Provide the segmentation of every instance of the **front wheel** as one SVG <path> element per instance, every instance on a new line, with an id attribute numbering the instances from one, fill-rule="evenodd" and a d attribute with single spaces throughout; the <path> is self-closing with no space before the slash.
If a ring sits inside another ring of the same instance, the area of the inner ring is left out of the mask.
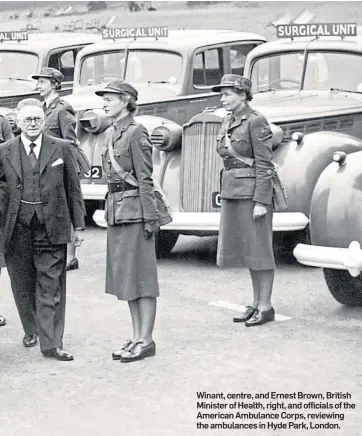
<path id="1" fill-rule="evenodd" d="M 156 235 L 156 239 L 155 243 L 156 247 L 156 254 L 157 258 L 161 258 L 167 256 L 172 250 L 176 244 L 179 235 L 177 232 L 173 231 L 164 231 L 160 230 Z"/>
<path id="2" fill-rule="evenodd" d="M 352 277 L 347 270 L 326 269 L 326 267 L 323 271 L 327 286 L 333 297 L 341 304 L 349 306 L 358 307 L 362 306 L 362 279 L 361 275 L 357 277 Z"/>

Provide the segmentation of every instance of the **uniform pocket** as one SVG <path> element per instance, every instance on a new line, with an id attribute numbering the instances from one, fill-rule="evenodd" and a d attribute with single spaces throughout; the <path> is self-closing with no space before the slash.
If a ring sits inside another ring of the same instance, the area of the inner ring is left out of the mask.
<path id="1" fill-rule="evenodd" d="M 114 224 L 120 224 L 126 222 L 137 222 L 143 219 L 142 203 L 140 198 L 139 189 L 110 194 L 108 200 L 113 196 L 114 220 Z"/>
<path id="2" fill-rule="evenodd" d="M 235 168 L 237 169 L 228 170 L 223 172 L 222 183 L 221 197 L 227 199 L 252 199 L 254 195 L 256 186 L 256 172 L 255 168 Z"/>

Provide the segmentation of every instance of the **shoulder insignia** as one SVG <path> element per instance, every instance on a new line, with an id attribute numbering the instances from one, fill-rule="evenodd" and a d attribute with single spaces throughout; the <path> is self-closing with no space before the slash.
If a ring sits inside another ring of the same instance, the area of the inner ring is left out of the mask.
<path id="1" fill-rule="evenodd" d="M 142 137 L 141 140 L 141 145 L 145 146 L 149 145 L 149 142 L 147 138 L 146 137 Z"/>

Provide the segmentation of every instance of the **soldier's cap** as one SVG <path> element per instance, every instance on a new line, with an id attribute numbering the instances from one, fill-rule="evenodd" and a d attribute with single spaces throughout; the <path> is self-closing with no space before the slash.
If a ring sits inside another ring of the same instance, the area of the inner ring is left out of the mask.
<path id="1" fill-rule="evenodd" d="M 252 82 L 247 78 L 243 76 L 232 74 L 227 74 L 222 77 L 221 82 L 219 85 L 214 86 L 211 88 L 213 92 L 219 92 L 223 89 L 221 88 L 229 87 L 238 89 L 242 89 L 245 91 L 250 91 L 252 86 Z"/>
<path id="2" fill-rule="evenodd" d="M 37 80 L 42 77 L 45 78 L 53 79 L 60 83 L 64 80 L 64 77 L 62 73 L 58 70 L 54 68 L 47 67 L 43 67 L 37 75 L 33 75 L 32 78 Z"/>
<path id="3" fill-rule="evenodd" d="M 122 80 L 115 80 L 106 85 L 106 87 L 101 90 L 95 91 L 96 95 L 102 96 L 106 93 L 110 93 L 121 94 L 127 93 L 131 95 L 137 100 L 138 98 L 138 93 L 136 89 L 131 85 Z"/>

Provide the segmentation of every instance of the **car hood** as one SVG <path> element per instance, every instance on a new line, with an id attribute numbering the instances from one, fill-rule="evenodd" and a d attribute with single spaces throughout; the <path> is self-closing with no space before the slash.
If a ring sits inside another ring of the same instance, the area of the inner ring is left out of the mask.
<path id="1" fill-rule="evenodd" d="M 175 85 L 165 84 L 152 84 L 139 84 L 135 85 L 139 95 L 137 103 L 140 105 L 164 101 L 173 100 L 179 96 L 179 90 Z M 71 104 L 76 111 L 80 111 L 89 109 L 100 108 L 103 106 L 103 99 L 95 94 L 96 91 L 104 88 L 106 84 L 99 85 L 93 85 L 81 87 L 76 87 L 71 95 L 64 96 L 63 98 Z"/>
<path id="2" fill-rule="evenodd" d="M 300 92 L 282 91 L 275 91 L 265 93 L 255 94 L 251 106 L 258 111 L 265 115 L 267 119 L 274 123 L 285 122 L 297 119 L 308 119 L 352 113 L 358 111 L 362 111 L 362 94 L 341 92 L 339 91 L 304 91 Z"/>

